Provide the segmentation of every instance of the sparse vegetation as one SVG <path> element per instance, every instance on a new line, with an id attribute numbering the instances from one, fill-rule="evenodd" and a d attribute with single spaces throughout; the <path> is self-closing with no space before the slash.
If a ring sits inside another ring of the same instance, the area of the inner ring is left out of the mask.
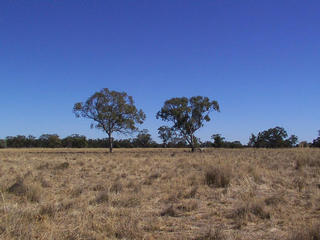
<path id="1" fill-rule="evenodd" d="M 0 158 L 2 162 L 0 169 L 0 239 L 6 240 L 21 239 L 93 239 L 97 240 L 110 239 L 210 239 L 227 240 L 266 239 L 311 240 L 318 239 L 319 229 L 315 223 L 320 218 L 319 205 L 320 193 L 319 189 L 320 151 L 315 148 L 275 149 L 210 149 L 205 152 L 191 154 L 185 149 L 149 149 L 116 149 L 112 155 L 105 153 L 105 149 L 14 149 L 0 149 Z"/>

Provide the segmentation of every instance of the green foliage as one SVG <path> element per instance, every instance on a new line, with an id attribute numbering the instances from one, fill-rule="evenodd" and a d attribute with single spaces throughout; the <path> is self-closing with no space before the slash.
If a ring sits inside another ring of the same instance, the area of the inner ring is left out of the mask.
<path id="1" fill-rule="evenodd" d="M 294 147 L 296 144 L 298 140 L 297 136 L 293 135 L 292 135 L 288 138 L 287 139 L 288 135 L 284 128 L 280 127 L 274 127 L 276 128 L 271 128 L 262 132 L 259 132 L 257 136 L 256 137 L 253 133 L 251 136 L 248 144 L 249 146 L 261 148 L 261 147 L 266 148 L 279 148 Z"/>
<path id="2" fill-rule="evenodd" d="M 165 121 L 173 123 L 171 130 L 181 137 L 186 140 L 194 152 L 194 150 L 196 143 L 196 139 L 194 135 L 197 130 L 204 126 L 204 122 L 209 122 L 211 119 L 209 114 L 214 111 L 220 111 L 218 102 L 214 100 L 210 101 L 208 97 L 196 96 L 189 99 L 185 97 L 179 98 L 173 98 L 165 101 L 164 105 L 161 109 L 156 115 L 157 119 L 161 118 L 164 122 Z"/>
<path id="3" fill-rule="evenodd" d="M 35 141 L 36 138 L 34 136 L 30 135 L 27 137 L 22 135 L 18 135 L 14 137 L 12 136 L 8 136 L 6 139 L 6 141 L 7 147 L 14 148 L 23 148 L 34 147 L 36 142 Z"/>
<path id="4" fill-rule="evenodd" d="M 62 140 L 62 145 L 63 147 L 72 148 L 84 148 L 88 146 L 88 143 L 86 137 L 78 134 L 74 134 L 72 135 L 67 137 L 63 139 Z"/>
<path id="5" fill-rule="evenodd" d="M 6 140 L 0 140 L 0 148 L 4 147 L 15 148 L 27 148 L 31 147 L 54 148 L 104 148 L 109 147 L 109 138 L 97 139 L 88 139 L 84 136 L 76 134 L 60 139 L 58 135 L 54 134 L 43 134 L 38 138 L 32 137 L 32 141 L 30 140 L 31 138 L 20 135 L 13 137 L 7 137 L 8 140 L 8 145 Z M 131 139 L 131 138 L 124 139 L 114 140 L 113 141 L 114 148 L 124 148 L 147 147 L 162 147 L 162 144 L 159 144 L 152 140 L 151 136 L 145 128 L 138 134 L 136 138 Z M 179 139 L 174 139 L 168 143 L 170 147 L 185 147 L 186 145 Z"/>
<path id="6" fill-rule="evenodd" d="M 243 146 L 240 141 L 233 141 L 231 142 L 225 141 L 223 145 L 224 148 L 242 148 Z"/>
<path id="7" fill-rule="evenodd" d="M 320 130 L 318 131 L 319 137 L 315 139 L 314 139 L 312 144 L 310 145 L 313 147 L 320 147 Z"/>
<path id="8" fill-rule="evenodd" d="M 250 147 L 254 147 L 257 143 L 257 137 L 253 134 L 252 133 L 249 139 L 248 146 Z"/>
<path id="9" fill-rule="evenodd" d="M 240 141 L 236 141 L 228 142 L 230 141 L 225 141 L 225 138 L 220 135 L 222 134 L 214 134 L 211 136 L 211 140 L 212 138 L 214 142 L 213 142 L 212 146 L 216 148 L 241 148 L 243 147 Z"/>
<path id="10" fill-rule="evenodd" d="M 219 148 L 223 147 L 225 138 L 223 136 L 222 138 L 220 134 L 213 134 L 211 137 L 211 139 L 215 140 L 214 141 L 213 145 L 214 147 Z"/>
<path id="11" fill-rule="evenodd" d="M 158 131 L 159 137 L 163 142 L 163 146 L 166 147 L 167 147 L 169 141 L 171 141 L 175 134 L 174 133 L 170 127 L 164 126 L 162 126 L 158 128 Z"/>
<path id="12" fill-rule="evenodd" d="M 156 144 L 152 139 L 150 134 L 149 133 L 147 129 L 142 129 L 144 130 L 140 131 L 136 138 L 133 141 L 133 145 L 136 147 L 154 147 Z"/>
<path id="13" fill-rule="evenodd" d="M 312 144 L 310 145 L 313 147 L 320 147 L 320 137 L 316 138 L 318 139 L 314 139 Z"/>
<path id="14" fill-rule="evenodd" d="M 58 148 L 62 146 L 62 142 L 58 135 L 56 134 L 44 134 L 39 137 L 40 145 L 41 147 L 48 148 Z"/>
<path id="15" fill-rule="evenodd" d="M 142 124 L 146 117 L 142 110 L 138 110 L 134 104 L 133 98 L 129 96 L 124 92 L 110 91 L 107 87 L 98 92 L 94 93 L 87 101 L 82 103 L 80 102 L 75 104 L 73 110 L 77 118 L 78 117 L 82 117 L 87 118 L 93 120 L 91 126 L 102 130 L 108 134 L 109 140 L 109 144 L 110 152 L 112 152 L 112 134 L 115 132 L 125 134 L 130 133 L 137 130 L 136 124 Z"/>

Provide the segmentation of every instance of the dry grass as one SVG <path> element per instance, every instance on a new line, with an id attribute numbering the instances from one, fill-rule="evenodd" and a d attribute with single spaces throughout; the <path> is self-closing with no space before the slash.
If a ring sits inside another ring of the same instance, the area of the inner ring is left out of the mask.
<path id="1" fill-rule="evenodd" d="M 313 225 L 309 225 L 305 226 L 301 229 L 292 233 L 288 240 L 320 240 L 320 225 L 318 224 L 311 224 Z"/>
<path id="2" fill-rule="evenodd" d="M 285 150 L 245 149 L 214 149 L 204 152 L 191 154 L 186 149 L 116 149 L 114 154 L 108 154 L 105 149 L 7 149 L 0 152 L 0 239 L 6 240 L 17 239 L 79 240 L 126 239 L 204 239 L 230 240 L 263 239 L 311 240 L 319 239 L 320 199 L 320 149 L 289 149 Z"/>

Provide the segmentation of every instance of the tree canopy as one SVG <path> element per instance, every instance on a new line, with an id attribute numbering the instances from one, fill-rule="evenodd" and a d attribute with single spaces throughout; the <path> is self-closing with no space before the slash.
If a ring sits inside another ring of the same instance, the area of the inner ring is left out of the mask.
<path id="1" fill-rule="evenodd" d="M 91 126 L 104 131 L 108 135 L 109 141 L 109 147 L 111 153 L 112 151 L 113 133 L 117 133 L 124 134 L 131 133 L 138 130 L 136 124 L 142 124 L 146 117 L 142 109 L 138 110 L 134 104 L 132 96 L 129 96 L 124 92 L 111 91 L 107 88 L 105 88 L 100 91 L 95 93 L 84 102 L 79 102 L 75 104 L 73 110 L 77 118 L 78 117 L 82 117 L 87 118 L 93 120 Z"/>
<path id="2" fill-rule="evenodd" d="M 164 148 L 165 147 L 167 147 L 169 142 L 172 141 L 175 136 L 175 135 L 170 127 L 166 126 L 160 126 L 158 129 L 158 134 L 160 139 L 162 140 Z"/>
<path id="3" fill-rule="evenodd" d="M 320 129 L 318 132 L 319 137 L 313 140 L 312 144 L 310 145 L 313 147 L 320 147 Z"/>
<path id="4" fill-rule="evenodd" d="M 219 112 L 220 110 L 218 102 L 214 100 L 211 100 L 207 97 L 199 96 L 195 96 L 188 99 L 189 98 L 184 97 L 178 98 L 173 98 L 166 101 L 160 111 L 156 115 L 157 119 L 161 118 L 164 121 L 171 122 L 173 125 L 170 127 L 173 132 L 177 133 L 177 135 L 183 138 L 189 145 L 193 152 L 197 143 L 197 139 L 194 135 L 197 130 L 204 126 L 204 122 L 208 122 L 212 119 L 209 116 L 211 112 L 215 111 Z"/>
<path id="5" fill-rule="evenodd" d="M 297 136 L 293 135 L 291 135 L 288 139 L 288 135 L 285 129 L 277 126 L 278 127 L 271 128 L 267 130 L 258 133 L 256 137 L 253 133 L 251 136 L 248 145 L 254 147 L 256 147 L 261 148 L 259 147 L 268 148 L 276 148 L 293 147 L 295 146 L 298 140 Z"/>
<path id="6" fill-rule="evenodd" d="M 223 147 L 225 138 L 220 135 L 222 134 L 213 134 L 211 137 L 212 140 L 214 141 L 213 146 L 217 148 L 219 148 Z"/>
<path id="7" fill-rule="evenodd" d="M 157 145 L 156 142 L 153 141 L 151 137 L 151 135 L 147 129 L 142 129 L 144 130 L 140 131 L 135 139 L 133 139 L 133 145 L 137 147 L 153 147 Z"/>

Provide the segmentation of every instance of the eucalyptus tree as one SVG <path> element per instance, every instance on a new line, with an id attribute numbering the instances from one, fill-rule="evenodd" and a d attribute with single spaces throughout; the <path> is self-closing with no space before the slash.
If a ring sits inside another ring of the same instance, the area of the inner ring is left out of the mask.
<path id="1" fill-rule="evenodd" d="M 256 137 L 253 133 L 250 138 L 248 145 L 253 147 L 262 148 L 280 148 L 293 147 L 297 144 L 298 138 L 297 136 L 293 135 L 292 134 L 289 138 L 287 131 L 282 127 L 276 126 L 278 127 L 271 128 L 267 130 L 258 133 Z"/>
<path id="2" fill-rule="evenodd" d="M 187 97 L 176 98 L 172 98 L 166 101 L 160 111 L 156 115 L 157 119 L 161 118 L 163 121 L 172 122 L 171 130 L 184 139 L 188 143 L 191 148 L 193 153 L 197 143 L 197 139 L 194 134 L 198 130 L 203 127 L 205 122 L 209 122 L 211 120 L 210 115 L 213 111 L 219 112 L 220 108 L 218 102 L 214 100 L 211 100 L 207 97 L 199 96 L 195 96 L 188 99 Z"/>
<path id="3" fill-rule="evenodd" d="M 214 140 L 213 146 L 217 148 L 219 148 L 223 147 L 225 138 L 220 135 L 222 134 L 213 134 L 211 137 L 212 140 Z"/>
<path id="4" fill-rule="evenodd" d="M 167 147 L 167 146 L 170 140 L 171 141 L 175 136 L 175 135 L 170 127 L 166 126 L 160 126 L 158 129 L 159 138 L 162 139 L 163 143 L 163 146 L 166 147 Z"/>
<path id="5" fill-rule="evenodd" d="M 91 96 L 84 102 L 79 102 L 74 104 L 73 111 L 76 117 L 82 117 L 87 118 L 92 120 L 91 128 L 96 127 L 94 128 L 100 129 L 108 135 L 109 147 L 110 152 L 112 152 L 113 146 L 113 133 L 127 134 L 138 130 L 136 124 L 142 124 L 146 117 L 145 113 L 140 109 L 139 111 L 135 106 L 133 98 L 124 92 L 111 91 L 107 88 L 104 88 L 100 91 L 95 93 Z"/>

